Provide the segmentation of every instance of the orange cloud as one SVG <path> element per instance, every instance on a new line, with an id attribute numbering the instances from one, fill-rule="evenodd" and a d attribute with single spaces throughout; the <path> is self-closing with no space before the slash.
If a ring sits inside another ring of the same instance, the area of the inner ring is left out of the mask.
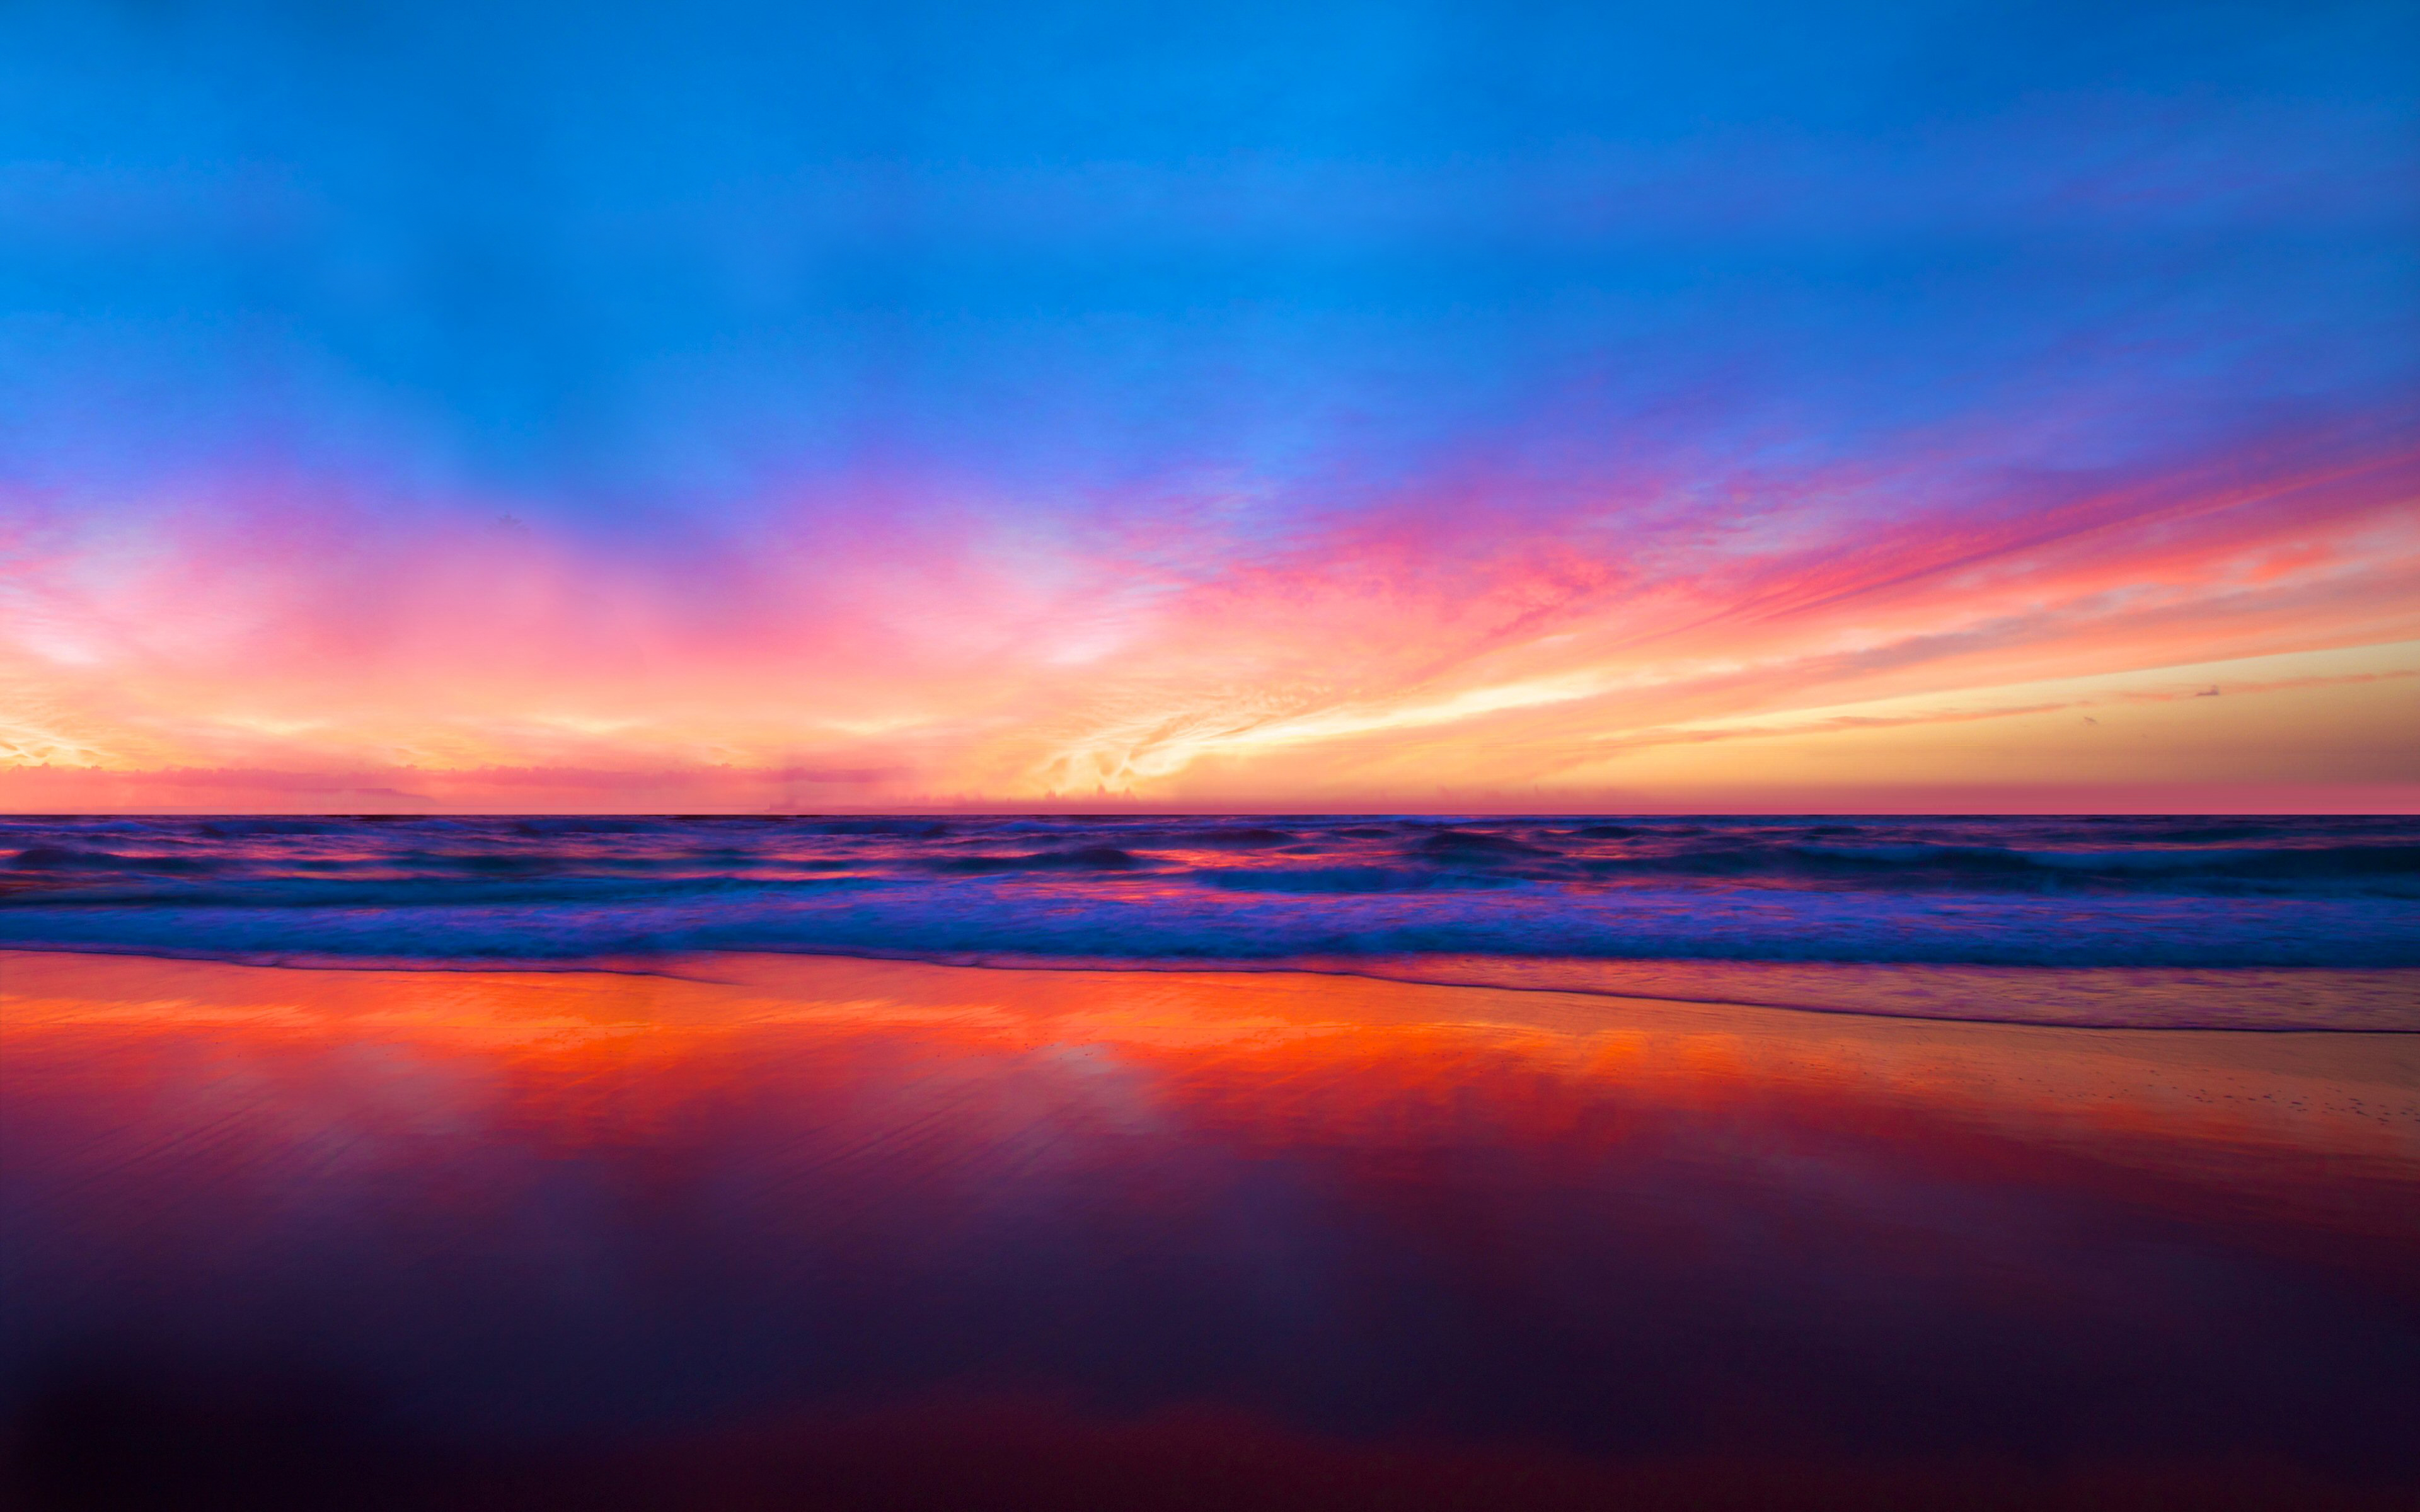
<path id="1" fill-rule="evenodd" d="M 1541 807 L 1761 805 L 1781 793 L 1964 787 L 2017 803 L 2128 784 L 2381 794 L 2417 787 L 2410 675 L 2420 664 L 2420 530 L 2412 454 L 2347 456 L 2318 442 L 2257 448 L 2149 479 L 2089 487 L 2012 481 L 1993 497 L 1926 507 L 1917 474 L 1803 477 L 1727 507 L 1675 498 L 1673 479 L 1643 474 L 1590 498 L 1474 472 L 1270 535 L 1200 501 L 1089 527 L 996 508 L 967 483 L 861 485 L 897 510 L 767 512 L 741 533 L 707 541 L 600 540 L 530 526 L 489 506 L 376 512 L 288 485 L 111 512 L 106 525 L 25 508 L 0 561 L 0 804 L 22 808 L 826 809 L 1109 801 L 1179 807 L 1423 806 L 1481 792 Z M 2240 695 L 2116 751 L 2046 724 L 2098 701 L 2165 700 L 2180 668 Z M 2279 708 L 2313 714 L 2326 743 L 2278 738 Z"/>

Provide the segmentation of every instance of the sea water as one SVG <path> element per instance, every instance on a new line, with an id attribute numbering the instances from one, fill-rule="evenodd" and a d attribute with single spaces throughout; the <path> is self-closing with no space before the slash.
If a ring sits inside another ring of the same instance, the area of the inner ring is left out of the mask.
<path id="1" fill-rule="evenodd" d="M 1973 817 L 772 816 L 725 817 L 20 818 L 0 821 L 0 947 L 132 952 L 302 964 L 555 964 L 723 950 L 844 954 L 956 963 L 1149 967 L 1309 967 L 1460 983 L 1683 996 L 1921 1016 L 2116 1026 L 2420 1029 L 2420 820 L 2387 817 Z"/>

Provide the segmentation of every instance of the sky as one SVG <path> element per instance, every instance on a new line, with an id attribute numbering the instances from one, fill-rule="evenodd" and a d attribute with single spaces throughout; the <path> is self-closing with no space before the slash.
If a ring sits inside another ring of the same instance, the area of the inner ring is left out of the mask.
<path id="1" fill-rule="evenodd" d="M 539 0 L 0 3 L 0 809 L 91 810 L 835 810 L 936 808 L 1544 811 L 2420 810 L 2420 8 L 2408 4 L 553 4 Z"/>

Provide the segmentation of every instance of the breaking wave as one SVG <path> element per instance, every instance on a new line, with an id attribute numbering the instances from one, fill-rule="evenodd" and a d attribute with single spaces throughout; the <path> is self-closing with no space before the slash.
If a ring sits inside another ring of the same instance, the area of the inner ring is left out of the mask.
<path id="1" fill-rule="evenodd" d="M 1435 976 L 1405 962 L 1459 960 L 1455 980 L 1547 976 L 1569 987 L 1616 963 L 1675 962 L 1994 968 L 2387 971 L 2420 968 L 2420 822 L 2398 818 L 1575 819 L 767 816 L 734 818 L 22 818 L 0 820 L 0 946 L 342 964 L 552 964 L 720 950 L 829 951 L 941 960 L 1072 961 L 1127 965 L 1326 964 Z M 2370 1006 L 2420 995 L 2393 975 L 2365 990 Z"/>

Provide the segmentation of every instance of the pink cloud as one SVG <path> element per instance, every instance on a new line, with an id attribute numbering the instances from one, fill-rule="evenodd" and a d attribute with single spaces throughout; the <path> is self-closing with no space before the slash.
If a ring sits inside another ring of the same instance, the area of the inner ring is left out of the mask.
<path id="1" fill-rule="evenodd" d="M 561 531 L 502 501 L 390 505 L 291 478 L 196 486 L 188 496 L 82 516 L 29 500 L 0 542 L 0 585 L 10 611 L 0 663 L 16 714 L 0 726 L 0 761 L 26 804 L 226 806 L 385 790 L 437 806 L 856 807 L 1130 793 L 1140 801 L 1232 791 L 1269 803 L 1402 791 L 1392 760 L 1416 748 L 1443 787 L 1554 780 L 1621 732 L 1964 687 L 2420 639 L 2420 455 L 2314 435 L 2261 439 L 2188 465 L 2100 482 L 2009 479 L 1988 488 L 1944 456 L 1731 479 L 1691 464 L 1549 480 L 1473 460 L 1279 530 L 1221 506 L 1013 512 L 968 480 L 908 474 L 822 483 L 717 536 Z"/>

